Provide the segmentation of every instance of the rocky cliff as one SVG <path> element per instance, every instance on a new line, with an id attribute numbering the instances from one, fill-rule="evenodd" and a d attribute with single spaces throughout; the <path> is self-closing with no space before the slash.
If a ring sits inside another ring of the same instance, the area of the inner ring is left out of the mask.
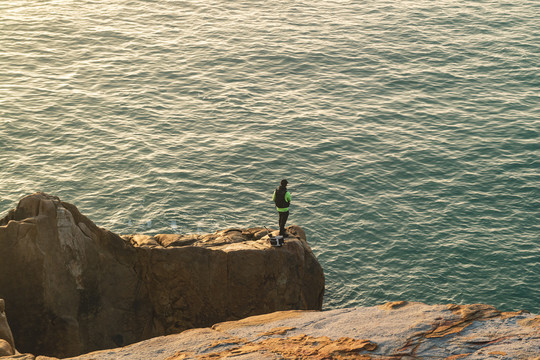
<path id="1" fill-rule="evenodd" d="M 501 312 L 488 305 L 438 305 L 432 306 L 420 303 L 395 302 L 373 307 L 341 309 L 328 311 L 286 311 L 250 317 L 242 320 L 220 323 L 208 328 L 187 330 L 179 334 L 155 338 L 125 347 L 82 355 L 71 360 L 138 360 L 142 359 L 165 360 L 183 360 L 190 359 L 205 360 L 229 358 L 248 360 L 275 360 L 280 359 L 311 360 L 351 359 L 364 360 L 436 360 L 469 360 L 490 359 L 513 360 L 540 360 L 540 317 L 526 312 Z M 32 354 L 5 359 L 34 360 Z M 40 357 L 35 360 L 52 360 Z"/>
<path id="2" fill-rule="evenodd" d="M 122 346 L 153 337 L 182 331 L 191 328 L 208 326 L 218 322 L 281 310 L 321 308 L 324 289 L 323 271 L 309 247 L 303 229 L 293 226 L 288 228 L 289 236 L 281 249 L 269 246 L 267 231 L 261 228 L 243 229 L 229 229 L 206 235 L 140 235 L 120 236 L 97 226 L 73 205 L 42 192 L 25 197 L 0 222 L 0 297 L 6 300 L 13 337 L 6 331 L 0 316 L 0 349 L 12 347 L 14 336 L 18 351 L 62 357 L 72 356 L 100 349 Z"/>

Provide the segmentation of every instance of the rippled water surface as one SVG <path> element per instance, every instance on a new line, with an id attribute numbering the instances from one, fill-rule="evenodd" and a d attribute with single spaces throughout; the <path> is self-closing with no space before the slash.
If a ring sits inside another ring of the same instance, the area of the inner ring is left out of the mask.
<path id="1" fill-rule="evenodd" d="M 523 309 L 540 312 L 540 96 L 540 3 L 536 1 L 374 1 L 113 0 L 13 0 L 0 2 L 0 211 L 4 214 L 24 195 L 41 190 L 75 204 L 95 222 L 118 233 L 209 232 L 230 226 L 277 226 L 270 195 L 281 178 L 289 179 L 293 200 L 289 222 L 303 226 L 327 276 L 326 308 L 371 305 L 391 300 L 415 300 L 430 303 L 489 303 L 504 310 Z"/>

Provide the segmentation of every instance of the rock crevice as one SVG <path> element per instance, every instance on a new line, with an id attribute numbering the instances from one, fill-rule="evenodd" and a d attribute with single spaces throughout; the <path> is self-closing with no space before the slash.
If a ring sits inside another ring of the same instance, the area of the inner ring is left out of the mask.
<path id="1" fill-rule="evenodd" d="M 5 312 L 5 303 L 3 299 L 0 299 L 0 357 L 5 356 L 14 355 L 16 350 L 15 351 L 15 346 L 12 333 L 8 323 L 7 318 Z"/>

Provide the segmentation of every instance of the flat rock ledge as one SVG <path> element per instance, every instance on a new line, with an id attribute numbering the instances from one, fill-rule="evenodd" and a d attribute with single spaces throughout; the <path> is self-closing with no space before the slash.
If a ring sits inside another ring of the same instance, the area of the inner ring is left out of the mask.
<path id="1" fill-rule="evenodd" d="M 78 360 L 128 360 L 151 359 L 157 360 L 214 359 L 270 360 L 279 359 L 358 359 L 362 360 L 375 359 L 381 360 L 440 359 L 452 360 L 461 359 L 540 359 L 540 316 L 522 312 L 501 312 L 489 305 L 428 305 L 420 303 L 394 302 L 379 306 L 343 309 L 327 311 L 285 311 L 250 317 L 237 321 L 218 323 L 211 327 L 187 330 L 179 334 L 155 338 L 128 346 L 111 350 L 100 351 L 72 358 Z M 28 355 L 11 356 L 5 359 L 48 360 L 52 358 Z"/>
<path id="2" fill-rule="evenodd" d="M 143 235 L 118 235 L 97 226 L 73 205 L 45 193 L 37 193 L 25 197 L 0 222 L 0 298 L 6 300 L 0 306 L 0 355 L 10 355 L 17 350 L 25 353 L 61 357 L 75 356 L 97 350 L 123 346 L 158 336 L 178 333 L 187 329 L 209 326 L 215 323 L 283 310 L 321 310 L 324 291 L 324 276 L 322 268 L 308 245 L 304 231 L 298 226 L 289 226 L 285 246 L 278 248 L 270 246 L 268 232 L 265 228 L 227 229 L 212 234 L 198 235 L 161 234 L 153 236 Z M 4 307 L 9 317 L 11 331 L 4 320 Z"/>

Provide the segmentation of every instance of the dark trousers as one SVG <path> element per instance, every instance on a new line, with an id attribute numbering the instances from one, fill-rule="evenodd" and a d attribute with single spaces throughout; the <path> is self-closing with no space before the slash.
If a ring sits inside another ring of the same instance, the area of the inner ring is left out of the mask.
<path id="1" fill-rule="evenodd" d="M 289 215 L 289 211 L 285 211 L 287 212 L 278 212 L 279 214 L 279 222 L 280 232 L 279 234 L 284 236 L 285 234 L 285 225 L 287 221 Z"/>

